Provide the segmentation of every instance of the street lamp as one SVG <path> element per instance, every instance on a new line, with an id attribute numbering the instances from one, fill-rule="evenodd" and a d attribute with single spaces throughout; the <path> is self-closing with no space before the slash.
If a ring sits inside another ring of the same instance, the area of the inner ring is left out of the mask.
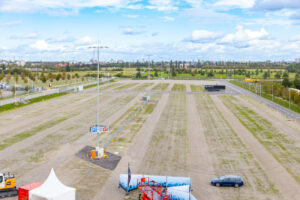
<path id="1" fill-rule="evenodd" d="M 99 49 L 105 49 L 109 47 L 105 46 L 99 46 L 99 41 L 97 46 L 87 47 L 90 49 L 97 49 L 97 125 L 96 123 L 97 129 L 97 145 L 96 149 L 98 158 L 104 155 L 104 149 L 102 148 L 100 148 L 100 115 L 100 93 L 99 82 L 100 84 L 99 75 L 100 75 L 99 70 L 100 66 L 99 65 Z"/>

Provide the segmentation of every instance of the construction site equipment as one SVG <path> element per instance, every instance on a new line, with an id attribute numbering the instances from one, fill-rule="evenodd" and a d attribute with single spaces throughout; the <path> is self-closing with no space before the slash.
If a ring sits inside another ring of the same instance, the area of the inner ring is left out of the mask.
<path id="1" fill-rule="evenodd" d="M 18 191 L 16 187 L 16 180 L 15 176 L 10 174 L 6 175 L 2 173 L 0 173 L 0 198 L 2 198 L 16 196 L 18 195 Z"/>
<path id="2" fill-rule="evenodd" d="M 167 189 L 166 187 L 162 187 L 161 185 L 154 181 L 149 178 L 142 178 L 137 180 L 137 186 L 139 190 L 143 193 L 141 199 L 142 200 L 172 200 L 172 194 L 168 194 Z"/>
<path id="3" fill-rule="evenodd" d="M 29 195 L 30 191 L 41 186 L 41 183 L 37 182 L 34 183 L 20 187 L 19 190 L 18 200 L 29 200 Z"/>
<path id="4" fill-rule="evenodd" d="M 245 78 L 244 81 L 247 82 L 259 82 L 259 79 L 247 78 Z"/>

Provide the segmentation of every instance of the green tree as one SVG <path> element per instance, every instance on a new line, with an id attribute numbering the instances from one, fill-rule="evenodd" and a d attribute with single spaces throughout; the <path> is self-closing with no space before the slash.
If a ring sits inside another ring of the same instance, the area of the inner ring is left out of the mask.
<path id="1" fill-rule="evenodd" d="M 172 72 L 171 73 L 173 77 L 177 77 L 175 76 L 177 75 L 175 70 L 173 69 L 175 68 L 172 68 Z"/>
<path id="2" fill-rule="evenodd" d="M 57 74 L 55 78 L 57 82 L 58 81 L 59 81 L 61 77 L 61 74 Z"/>
<path id="3" fill-rule="evenodd" d="M 141 72 L 139 70 L 136 74 L 136 78 L 141 78 Z"/>
<path id="4" fill-rule="evenodd" d="M 300 79 L 298 76 L 296 79 L 295 77 L 294 84 L 297 89 L 300 89 Z"/>
<path id="5" fill-rule="evenodd" d="M 45 83 L 46 83 L 47 79 L 44 74 L 42 74 L 41 79 L 42 82 Z"/>
<path id="6" fill-rule="evenodd" d="M 18 83 L 18 79 L 19 77 L 16 71 L 14 74 L 14 76 L 16 83 Z"/>
<path id="7" fill-rule="evenodd" d="M 281 76 L 280 72 L 276 72 L 275 77 L 276 79 L 280 79 L 281 77 Z"/>
<path id="8" fill-rule="evenodd" d="M 65 68 L 66 72 L 70 72 L 71 71 L 70 66 L 68 63 L 66 66 L 66 70 Z"/>
<path id="9" fill-rule="evenodd" d="M 282 82 L 282 85 L 285 87 L 290 87 L 291 83 L 288 78 L 284 78 Z"/>
<path id="10" fill-rule="evenodd" d="M 294 73 L 298 71 L 299 69 L 300 71 L 300 63 L 291 63 L 287 68 L 288 72 Z"/>
<path id="11" fill-rule="evenodd" d="M 265 79 L 269 78 L 268 77 L 268 73 L 266 72 L 264 72 L 263 77 Z"/>
<path id="12" fill-rule="evenodd" d="M 214 77 L 214 73 L 213 70 L 210 70 L 207 75 L 207 77 Z"/>

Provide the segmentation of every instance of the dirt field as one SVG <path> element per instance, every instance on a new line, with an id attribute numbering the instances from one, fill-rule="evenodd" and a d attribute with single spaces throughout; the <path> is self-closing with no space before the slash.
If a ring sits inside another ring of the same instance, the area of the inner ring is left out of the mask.
<path id="1" fill-rule="evenodd" d="M 122 189 L 118 188 L 118 178 L 120 173 L 127 173 L 127 166 L 130 162 L 132 173 L 148 174 L 170 176 L 181 176 L 192 177 L 192 192 L 197 199 L 242 199 L 257 199 L 261 200 L 270 199 L 300 199 L 300 125 L 296 122 L 289 121 L 275 111 L 248 97 L 241 96 L 230 93 L 206 93 L 202 86 L 206 84 L 213 84 L 213 81 L 176 81 L 162 80 L 150 81 L 120 80 L 114 83 L 108 83 L 101 86 L 100 103 L 100 123 L 110 125 L 110 133 L 102 134 L 99 141 L 102 145 L 114 132 L 118 130 L 127 119 L 144 104 L 141 97 L 148 95 L 147 91 L 151 89 L 151 101 L 124 127 L 120 133 L 107 147 L 107 151 L 120 155 L 122 159 L 114 171 L 107 170 L 80 159 L 74 155 L 86 145 L 94 146 L 96 142 L 96 136 L 89 132 L 89 127 L 96 123 L 96 88 L 90 88 L 85 92 L 67 95 L 6 112 L 0 113 L 0 169 L 4 172 L 11 172 L 16 174 L 19 186 L 37 181 L 43 182 L 53 167 L 62 182 L 77 189 L 76 196 L 78 200 L 124 199 L 125 193 Z M 245 184 L 242 188 L 215 187 L 210 185 L 210 179 L 224 174 L 235 174 L 243 177 Z M 139 191 L 135 191 L 129 195 L 129 199 L 137 199 Z"/>

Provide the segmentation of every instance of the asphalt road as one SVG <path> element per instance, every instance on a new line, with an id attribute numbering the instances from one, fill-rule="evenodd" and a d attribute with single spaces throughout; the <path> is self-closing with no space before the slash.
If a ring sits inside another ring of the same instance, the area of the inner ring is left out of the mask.
<path id="1" fill-rule="evenodd" d="M 226 90 L 233 90 L 239 93 L 240 94 L 248 96 L 258 101 L 259 101 L 273 109 L 274 109 L 281 113 L 285 115 L 288 114 L 289 118 L 290 119 L 294 119 L 298 122 L 300 122 L 300 115 L 275 103 L 274 103 L 271 101 L 257 95 L 251 92 L 240 87 L 230 83 L 226 80 L 221 80 L 222 83 L 226 85 Z"/>

